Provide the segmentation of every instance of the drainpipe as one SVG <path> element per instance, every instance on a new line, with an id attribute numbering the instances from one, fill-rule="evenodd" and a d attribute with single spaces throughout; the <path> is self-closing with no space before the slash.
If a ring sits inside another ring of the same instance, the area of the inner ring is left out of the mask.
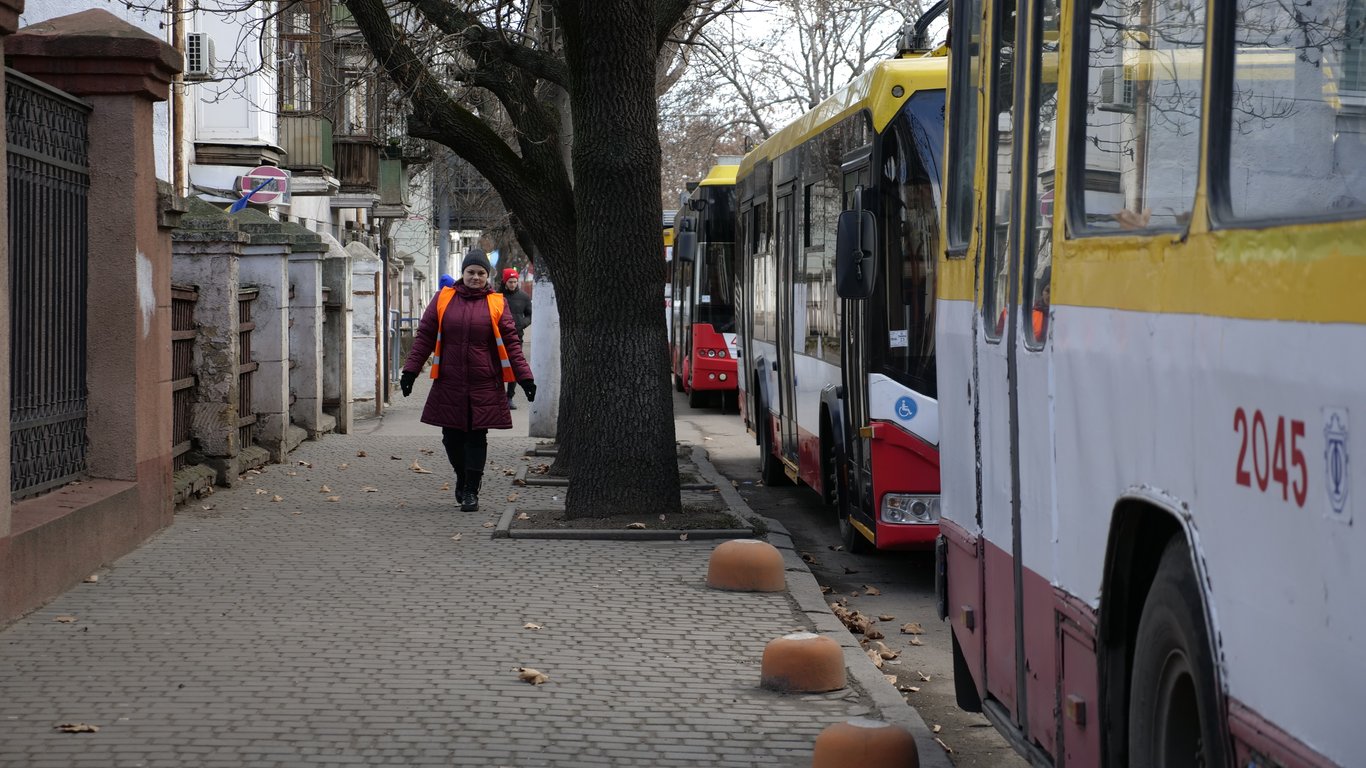
<path id="1" fill-rule="evenodd" d="M 172 83 L 171 114 L 171 184 L 177 196 L 188 196 L 187 166 L 184 149 L 185 137 L 185 123 L 184 104 L 186 89 L 183 72 L 176 74 Z M 171 16 L 171 45 L 183 56 L 187 50 L 183 0 L 170 0 L 169 9 Z"/>

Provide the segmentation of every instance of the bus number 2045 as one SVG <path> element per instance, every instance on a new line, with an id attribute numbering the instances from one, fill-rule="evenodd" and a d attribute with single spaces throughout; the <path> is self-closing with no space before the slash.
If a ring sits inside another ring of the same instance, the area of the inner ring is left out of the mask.
<path id="1" fill-rule="evenodd" d="M 1275 416 L 1274 437 L 1267 418 L 1260 409 L 1253 410 L 1250 420 L 1246 410 L 1240 406 L 1234 413 L 1233 426 L 1241 441 L 1235 473 L 1236 484 L 1250 488 L 1254 486 L 1263 493 L 1279 484 L 1283 499 L 1288 501 L 1292 492 L 1296 505 L 1304 507 L 1308 488 L 1307 466 L 1301 442 L 1307 432 L 1305 422 L 1298 420 L 1287 421 L 1283 416 Z"/>

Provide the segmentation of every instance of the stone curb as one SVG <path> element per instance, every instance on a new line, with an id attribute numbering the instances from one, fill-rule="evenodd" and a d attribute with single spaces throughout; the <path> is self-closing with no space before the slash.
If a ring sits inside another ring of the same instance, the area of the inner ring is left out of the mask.
<path id="1" fill-rule="evenodd" d="M 514 477 L 514 485 L 522 485 L 530 487 L 566 487 L 570 484 L 568 478 L 551 477 L 540 475 L 533 477 L 529 477 L 529 466 L 522 466 L 517 471 Z"/>
<path id="2" fill-rule="evenodd" d="M 759 534 L 756 530 L 748 528 L 736 529 L 654 529 L 534 529 L 514 530 L 511 525 L 518 508 L 510 506 L 505 509 L 493 531 L 492 538 L 526 539 L 595 540 L 648 541 L 679 540 L 685 533 L 688 540 L 699 540 L 752 538 Z"/>
<path id="3" fill-rule="evenodd" d="M 758 515 L 751 510 L 738 492 L 707 460 L 705 449 L 695 445 L 693 456 L 701 474 L 715 484 L 732 512 L 748 521 L 759 530 L 768 529 L 767 540 L 782 552 L 788 583 L 788 592 L 797 606 L 814 624 L 818 633 L 828 634 L 840 644 L 844 652 L 846 669 L 856 686 L 868 695 L 883 720 L 905 726 L 916 739 L 921 768 L 951 768 L 951 762 L 916 709 L 907 703 L 899 692 L 884 679 L 882 671 L 875 667 L 853 635 L 832 612 L 813 574 L 797 552 L 790 535 L 778 521 Z"/>

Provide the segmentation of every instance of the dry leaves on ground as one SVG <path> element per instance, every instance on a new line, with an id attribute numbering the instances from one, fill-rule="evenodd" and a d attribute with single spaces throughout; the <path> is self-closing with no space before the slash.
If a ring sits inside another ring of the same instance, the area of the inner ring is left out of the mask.
<path id="1" fill-rule="evenodd" d="M 339 502 L 342 497 L 336 495 L 332 496 L 328 496 L 325 501 L 332 502 Z"/>
<path id="2" fill-rule="evenodd" d="M 518 498 L 518 494 L 515 492 L 508 494 L 507 501 L 510 502 L 515 502 Z M 524 518 L 518 518 L 521 519 L 526 519 Z"/>
<path id="3" fill-rule="evenodd" d="M 332 489 L 327 485 L 323 484 L 318 491 L 321 493 L 328 494 L 332 493 Z"/>
<path id="4" fill-rule="evenodd" d="M 429 455 L 429 456 L 434 454 L 434 450 L 427 448 L 422 448 L 419 452 L 425 455 Z"/>
<path id="5" fill-rule="evenodd" d="M 523 625 L 523 629 L 532 630 L 538 630 L 543 629 L 543 625 L 538 624 L 533 622 L 529 622 Z"/>
<path id="6" fill-rule="evenodd" d="M 865 652 L 869 658 L 877 668 L 881 669 L 884 662 L 881 656 L 874 650 L 869 650 Z"/>
<path id="7" fill-rule="evenodd" d="M 863 587 L 865 595 L 876 596 L 880 596 L 881 594 L 880 590 L 877 587 L 864 584 Z"/>
<path id="8" fill-rule="evenodd" d="M 528 520 L 531 518 L 527 513 L 523 512 L 517 515 L 515 519 L 518 520 Z M 512 501 L 514 499 L 509 498 L 509 501 Z"/>
<path id="9" fill-rule="evenodd" d="M 285 474 L 288 476 L 294 477 L 298 475 L 298 473 L 294 471 L 290 470 L 292 471 L 287 471 Z"/>
<path id="10" fill-rule="evenodd" d="M 895 686 L 897 683 L 897 676 L 889 674 L 884 674 L 884 679 L 888 681 L 891 685 Z"/>
<path id="11" fill-rule="evenodd" d="M 512 485 L 521 487 L 527 485 L 525 481 L 521 478 L 515 478 Z"/>
<path id="12" fill-rule="evenodd" d="M 378 492 L 379 488 L 372 486 L 362 486 L 360 490 L 367 493 L 373 493 Z"/>
<path id="13" fill-rule="evenodd" d="M 680 541 L 684 541 L 688 540 L 688 534 L 686 533 L 682 533 L 679 537 Z"/>
<path id="14" fill-rule="evenodd" d="M 345 470 L 349 467 L 349 463 L 341 463 L 343 464 L 339 464 L 337 468 L 340 470 Z"/>
<path id="15" fill-rule="evenodd" d="M 282 496 L 277 495 L 273 495 L 271 499 L 271 502 L 281 502 L 284 500 Z"/>
<path id="16" fill-rule="evenodd" d="M 888 614 L 880 614 L 878 617 L 879 621 L 888 622 L 895 620 L 895 616 Z"/>
<path id="17" fill-rule="evenodd" d="M 902 634 L 920 635 L 924 633 L 923 627 L 917 622 L 911 622 L 903 625 L 900 630 Z"/>
<path id="18" fill-rule="evenodd" d="M 63 723 L 54 726 L 56 730 L 68 733 L 95 733 L 99 731 L 100 726 L 82 723 Z"/>
<path id="19" fill-rule="evenodd" d="M 922 682 L 931 682 L 931 676 L 926 674 L 922 671 L 917 671 L 918 676 Z"/>
<path id="20" fill-rule="evenodd" d="M 946 744 L 943 740 L 938 737 L 935 737 L 935 740 L 947 753 L 951 754 L 955 751 Z"/>
<path id="21" fill-rule="evenodd" d="M 258 495 L 264 495 L 268 493 L 268 491 L 267 490 L 259 488 L 255 490 L 255 494 Z"/>
<path id="22" fill-rule="evenodd" d="M 451 538 L 451 540 L 456 541 L 461 541 L 462 537 L 462 533 L 455 533 Z"/>
<path id="23" fill-rule="evenodd" d="M 366 451 L 362 450 L 358 450 L 356 454 L 357 457 L 366 457 L 367 455 Z"/>
<path id="24" fill-rule="evenodd" d="M 446 481 L 439 490 L 442 491 L 447 491 L 451 490 L 450 481 Z"/>
<path id="25" fill-rule="evenodd" d="M 391 455 L 390 458 L 392 460 L 402 461 L 403 457 L 395 455 Z"/>
<path id="26" fill-rule="evenodd" d="M 77 620 L 76 616 L 72 615 L 59 615 L 54 618 L 54 621 L 61 623 L 72 623 Z"/>
<path id="27" fill-rule="evenodd" d="M 550 679 L 548 675 L 533 668 L 518 667 L 518 678 L 533 685 L 540 685 L 546 682 Z"/>
<path id="28" fill-rule="evenodd" d="M 482 524 L 482 527 L 487 528 L 491 528 L 495 527 L 495 523 L 491 521 L 487 521 Z"/>
<path id="29" fill-rule="evenodd" d="M 863 633 L 865 637 L 870 640 L 881 640 L 886 636 L 879 630 L 871 627 Z"/>
<path id="30" fill-rule="evenodd" d="M 545 474 L 550 470 L 550 465 L 542 463 L 528 468 L 528 472 L 538 474 Z"/>
<path id="31" fill-rule="evenodd" d="M 431 474 L 432 472 L 420 466 L 420 464 L 415 459 L 409 468 L 413 472 L 421 474 Z"/>
<path id="32" fill-rule="evenodd" d="M 910 645 L 915 646 L 923 646 L 923 643 L 918 636 L 912 636 L 908 641 Z"/>
<path id="33" fill-rule="evenodd" d="M 940 733 L 942 730 L 942 725 L 938 724 L 934 724 L 932 728 L 932 732 L 936 734 Z"/>
<path id="34" fill-rule="evenodd" d="M 84 579 L 84 583 L 95 583 L 99 581 L 99 576 L 92 574 Z"/>
<path id="35" fill-rule="evenodd" d="M 899 691 L 904 692 L 908 692 L 915 693 L 920 691 L 920 688 L 918 686 L 903 684 L 897 686 Z"/>
<path id="36" fill-rule="evenodd" d="M 884 660 L 892 660 L 898 658 L 901 653 L 891 649 L 883 643 L 879 641 L 873 641 L 873 650 L 876 650 Z"/>
<path id="37" fill-rule="evenodd" d="M 647 527 L 644 523 L 638 522 L 633 522 L 624 526 L 628 529 L 644 529 Z"/>

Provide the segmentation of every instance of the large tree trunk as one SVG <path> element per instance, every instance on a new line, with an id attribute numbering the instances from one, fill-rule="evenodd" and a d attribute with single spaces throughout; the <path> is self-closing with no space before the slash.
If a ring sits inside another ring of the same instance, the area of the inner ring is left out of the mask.
<path id="1" fill-rule="evenodd" d="M 574 279 L 566 288 L 574 317 L 564 319 L 569 348 L 564 350 L 567 385 L 576 389 L 568 434 L 560 437 L 561 451 L 568 449 L 572 491 L 567 495 L 567 516 L 576 517 L 615 512 L 675 513 L 681 508 L 664 315 L 660 307 L 660 165 L 655 96 L 655 3 L 650 0 L 579 0 L 562 2 L 574 132 L 573 171 L 576 187 L 577 258 Z"/>

